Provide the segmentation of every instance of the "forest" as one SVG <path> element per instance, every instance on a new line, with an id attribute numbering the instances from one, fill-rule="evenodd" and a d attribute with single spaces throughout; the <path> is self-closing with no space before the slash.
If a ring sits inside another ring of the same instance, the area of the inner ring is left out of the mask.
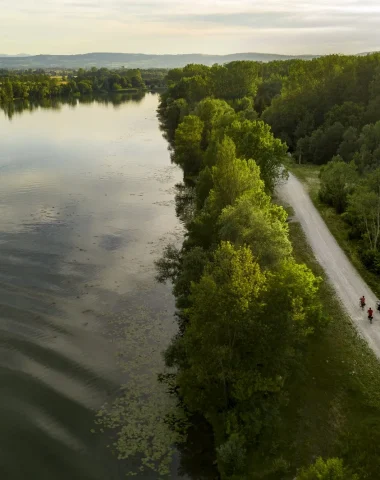
<path id="1" fill-rule="evenodd" d="M 62 71 L 60 75 L 48 74 L 42 70 L 13 72 L 5 69 L 0 70 L 0 104 L 24 99 L 39 100 L 61 97 L 72 97 L 91 94 L 115 93 L 126 91 L 138 91 L 148 88 L 159 88 L 165 85 L 164 80 L 167 71 L 163 69 L 141 71 L 137 69 L 128 69 L 110 70 L 106 68 L 99 68 L 94 67 L 89 70 L 82 69 Z"/>
<path id="2" fill-rule="evenodd" d="M 362 57 L 326 57 L 292 66 L 280 93 L 262 115 L 263 120 L 270 124 L 275 135 L 287 143 L 297 162 L 321 166 L 319 198 L 323 202 L 331 206 L 347 225 L 348 231 L 348 239 L 366 268 L 376 274 L 380 274 L 380 254 L 379 249 L 380 219 L 380 57 L 378 53 Z"/>
<path id="3" fill-rule="evenodd" d="M 376 479 L 379 465 L 372 447 L 379 442 L 380 410 L 379 395 L 372 392 L 363 359 L 379 372 L 379 366 L 341 318 L 334 318 L 331 313 L 339 313 L 339 307 L 328 308 L 326 300 L 327 287 L 317 268 L 307 267 L 302 257 L 307 248 L 293 249 L 295 231 L 289 223 L 286 210 L 276 203 L 275 186 L 287 173 L 285 168 L 289 152 L 299 162 L 322 164 L 320 197 L 342 213 L 352 229 L 352 237 L 363 245 L 363 259 L 371 269 L 380 264 L 380 135 L 380 54 L 360 57 L 328 56 L 309 61 L 293 60 L 267 63 L 239 61 L 220 66 L 191 65 L 170 70 L 167 77 L 168 90 L 162 94 L 158 114 L 172 153 L 172 161 L 183 169 L 185 182 L 177 187 L 176 212 L 187 229 L 181 249 L 169 244 L 157 265 L 157 281 L 171 281 L 176 299 L 179 332 L 165 353 L 166 365 L 176 368 L 174 378 L 175 390 L 189 413 L 202 415 L 213 428 L 218 471 L 223 480 L 274 479 L 327 480 Z M 328 351 L 344 365 L 347 353 L 365 378 L 358 383 L 343 366 L 325 370 L 320 354 Z M 315 382 L 311 374 L 326 375 L 318 389 L 319 402 L 309 397 L 304 385 Z M 331 346 L 331 333 L 339 320 L 338 333 Z M 304 409 L 310 409 L 309 417 L 300 420 Z M 319 438 L 318 428 L 327 431 L 327 437 Z M 310 427 L 315 420 L 320 427 Z"/>

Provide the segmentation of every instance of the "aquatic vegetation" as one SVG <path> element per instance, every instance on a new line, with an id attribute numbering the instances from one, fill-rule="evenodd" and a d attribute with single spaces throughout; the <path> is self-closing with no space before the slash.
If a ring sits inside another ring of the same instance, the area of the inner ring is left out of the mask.
<path id="1" fill-rule="evenodd" d="M 171 311 L 155 311 L 150 307 L 142 306 L 136 310 L 131 307 L 130 311 L 117 314 L 112 324 L 114 338 L 118 338 L 118 355 L 120 366 L 126 374 L 126 380 L 116 398 L 103 406 L 97 414 L 96 423 L 99 431 L 107 431 L 111 433 L 112 440 L 109 446 L 120 460 L 128 460 L 133 467 L 127 474 L 133 476 L 145 471 L 155 471 L 162 478 L 167 478 L 177 443 L 184 441 L 187 422 L 187 415 L 174 395 L 169 395 L 171 374 L 169 369 L 165 369 L 161 352 L 176 329 Z"/>

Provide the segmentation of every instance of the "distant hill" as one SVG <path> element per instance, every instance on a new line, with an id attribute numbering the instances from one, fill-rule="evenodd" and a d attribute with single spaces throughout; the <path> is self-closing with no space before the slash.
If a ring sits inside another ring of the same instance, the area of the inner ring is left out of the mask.
<path id="1" fill-rule="evenodd" d="M 31 55 L 24 53 L 16 54 L 12 55 L 8 54 L 1 54 L 0 52 L 0 57 L 9 57 L 7 58 L 12 57 L 10 58 L 15 57 L 27 57 L 31 56 Z"/>
<path id="2" fill-rule="evenodd" d="M 0 55 L 0 68 L 18 69 L 39 68 L 87 68 L 94 67 L 119 68 L 123 66 L 127 68 L 169 68 L 182 67 L 190 63 L 204 64 L 209 66 L 216 63 L 221 64 L 237 60 L 249 60 L 265 62 L 274 60 L 301 59 L 307 60 L 318 57 L 317 55 L 305 55 L 297 56 L 259 53 L 239 53 L 227 55 L 181 54 L 177 55 L 156 55 L 124 53 L 86 53 L 88 54 L 68 55 L 48 55 L 20 56 L 25 54 L 21 54 L 18 56 L 4 56 Z"/>
<path id="3" fill-rule="evenodd" d="M 380 53 L 379 51 L 373 51 L 369 52 L 366 52 L 358 53 L 357 56 L 364 56 L 376 53 Z"/>

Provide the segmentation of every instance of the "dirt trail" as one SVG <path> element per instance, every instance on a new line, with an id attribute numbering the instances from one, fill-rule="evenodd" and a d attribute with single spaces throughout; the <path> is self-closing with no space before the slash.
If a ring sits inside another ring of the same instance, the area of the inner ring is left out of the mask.
<path id="1" fill-rule="evenodd" d="M 280 197 L 294 209 L 295 216 L 301 225 L 318 261 L 325 271 L 339 298 L 358 330 L 368 343 L 379 359 L 380 357 L 380 314 L 376 309 L 376 302 L 377 298 L 352 265 L 330 232 L 300 181 L 294 175 L 290 174 L 288 181 L 279 186 L 277 190 Z M 364 313 L 359 306 L 359 298 L 364 294 L 366 298 L 366 307 Z M 368 323 L 367 312 L 368 307 L 372 307 L 374 314 L 373 324 Z"/>

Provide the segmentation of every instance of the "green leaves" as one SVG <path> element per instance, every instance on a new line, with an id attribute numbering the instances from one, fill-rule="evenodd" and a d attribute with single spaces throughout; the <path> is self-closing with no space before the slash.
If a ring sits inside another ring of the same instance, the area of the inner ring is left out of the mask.
<path id="1" fill-rule="evenodd" d="M 224 134 L 230 137 L 235 143 L 238 156 L 247 159 L 253 159 L 260 168 L 261 177 L 269 191 L 273 191 L 276 181 L 280 176 L 281 169 L 286 155 L 287 146 L 278 139 L 275 139 L 271 131 L 270 126 L 261 121 L 255 121 L 246 120 L 240 121 L 236 120 L 224 129 Z"/>
<path id="2" fill-rule="evenodd" d="M 356 167 L 354 163 L 345 163 L 341 157 L 337 156 L 320 170 L 320 176 L 321 184 L 319 194 L 321 200 L 326 203 L 334 207 L 337 213 L 342 213 L 347 208 L 347 198 L 353 191 L 358 181 L 358 175 Z"/>
<path id="3" fill-rule="evenodd" d="M 348 469 L 344 467 L 342 459 L 336 458 L 330 458 L 325 461 L 321 458 L 318 458 L 315 463 L 308 468 L 307 469 L 303 469 L 299 475 L 297 475 L 296 480 L 359 480 L 358 476 L 351 473 Z"/>
<path id="4" fill-rule="evenodd" d="M 288 236 L 288 225 L 286 222 L 286 213 L 282 208 L 272 204 L 270 198 L 262 191 L 252 190 L 241 196 L 234 204 L 224 209 L 221 214 L 219 221 L 221 239 L 233 241 L 237 245 L 249 245 L 256 256 L 262 268 L 273 268 L 283 259 L 291 255 L 292 249 Z"/>
<path id="5" fill-rule="evenodd" d="M 202 156 L 201 143 L 204 124 L 198 116 L 190 115 L 185 117 L 183 121 L 176 130 L 175 137 L 175 149 L 173 157 L 174 161 L 183 168 L 186 174 L 194 174 L 198 173 L 202 162 Z"/>
<path id="6" fill-rule="evenodd" d="M 234 142 L 229 137 L 225 137 L 220 143 L 216 150 L 216 165 L 212 168 L 213 188 L 210 193 L 206 208 L 213 212 L 214 214 L 219 215 L 224 207 L 231 205 L 242 195 L 252 189 L 263 190 L 263 183 L 260 177 L 260 171 L 257 165 L 251 160 L 246 161 L 236 158 L 236 151 Z"/>

